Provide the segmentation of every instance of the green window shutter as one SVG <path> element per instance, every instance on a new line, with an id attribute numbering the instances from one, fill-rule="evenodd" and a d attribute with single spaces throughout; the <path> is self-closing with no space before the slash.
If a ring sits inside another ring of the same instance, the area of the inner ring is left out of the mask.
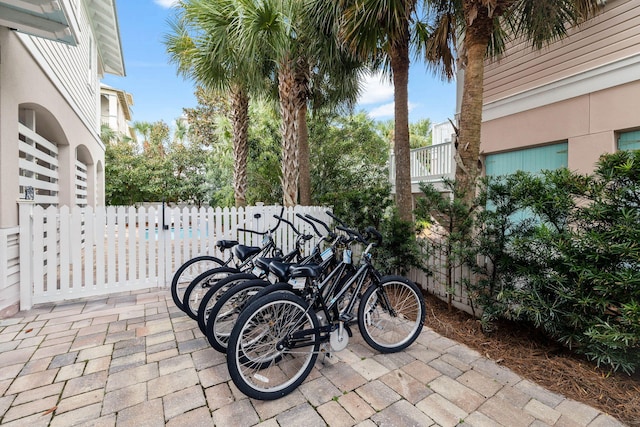
<path id="1" fill-rule="evenodd" d="M 534 173 L 544 170 L 554 170 L 559 168 L 568 166 L 568 144 L 566 142 L 556 144 L 489 155 L 486 158 L 486 175 L 493 176 L 505 175 L 514 173 L 519 170 Z"/>
<path id="2" fill-rule="evenodd" d="M 635 150 L 640 149 L 640 131 L 634 131 L 630 132 L 626 132 L 619 135 L 618 142 L 618 150 L 624 151 L 631 150 Z"/>

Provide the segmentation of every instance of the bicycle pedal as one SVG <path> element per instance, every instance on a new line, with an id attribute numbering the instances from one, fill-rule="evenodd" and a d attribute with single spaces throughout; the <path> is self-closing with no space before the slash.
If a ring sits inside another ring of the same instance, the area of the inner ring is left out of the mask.
<path id="1" fill-rule="evenodd" d="M 355 316 L 351 314 L 341 314 L 339 317 L 339 321 L 346 323 L 344 324 L 351 322 L 354 318 Z"/>

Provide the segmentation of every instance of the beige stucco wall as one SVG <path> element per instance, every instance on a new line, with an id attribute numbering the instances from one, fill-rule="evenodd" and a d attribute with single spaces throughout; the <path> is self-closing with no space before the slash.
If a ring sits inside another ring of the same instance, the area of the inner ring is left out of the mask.
<path id="1" fill-rule="evenodd" d="M 58 144 L 60 149 L 60 204 L 69 205 L 74 202 L 75 184 L 72 170 L 75 166 L 76 150 L 77 146 L 84 146 L 90 155 L 89 166 L 95 175 L 95 164 L 99 161 L 104 163 L 104 152 L 95 129 L 89 129 L 39 66 L 18 38 L 17 34 L 0 26 L 0 52 L 2 56 L 0 69 L 0 229 L 17 225 L 17 206 L 15 202 L 21 196 L 18 191 L 18 146 L 17 142 L 19 113 L 19 106 L 31 107 L 41 113 L 36 124 L 36 130 Z M 96 194 L 93 190 L 88 205 L 95 205 Z M 103 180 L 103 177 L 92 176 L 90 181 Z"/>
<path id="2" fill-rule="evenodd" d="M 483 122 L 481 140 L 481 151 L 483 155 L 568 140 L 568 165 L 570 169 L 584 173 L 591 172 L 601 153 L 615 152 L 617 132 L 640 128 L 640 80 L 525 111 Z"/>

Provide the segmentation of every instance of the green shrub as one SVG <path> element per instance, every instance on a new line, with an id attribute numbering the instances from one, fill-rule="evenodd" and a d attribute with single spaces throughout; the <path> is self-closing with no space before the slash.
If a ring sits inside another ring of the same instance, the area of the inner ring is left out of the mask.
<path id="1" fill-rule="evenodd" d="M 396 208 L 390 209 L 390 214 L 384 217 L 378 229 L 383 236 L 381 245 L 376 248 L 374 260 L 376 268 L 384 274 L 395 274 L 406 275 L 412 267 L 416 267 L 428 272 L 425 262 L 428 256 L 418 240 L 416 238 L 415 225 L 411 222 L 405 221 L 400 218 Z"/>
<path id="2" fill-rule="evenodd" d="M 531 322 L 557 340 L 601 365 L 631 373 L 640 366 L 640 151 L 603 155 L 593 176 L 581 176 L 565 169 L 533 175 L 522 173 L 485 181 L 480 202 L 486 201 L 488 208 L 478 214 L 472 254 L 488 257 L 491 261 L 488 268 L 473 262 L 473 255 L 468 258 L 482 278 L 476 291 L 477 301 L 484 310 L 483 319 L 487 325 L 499 317 Z"/>

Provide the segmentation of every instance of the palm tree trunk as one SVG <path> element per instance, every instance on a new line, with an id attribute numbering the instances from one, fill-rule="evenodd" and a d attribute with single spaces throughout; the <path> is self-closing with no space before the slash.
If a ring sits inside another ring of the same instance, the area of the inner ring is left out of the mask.
<path id="1" fill-rule="evenodd" d="M 458 143 L 456 150 L 456 164 L 455 179 L 460 185 L 464 195 L 463 201 L 471 210 L 475 196 L 476 181 L 481 171 L 478 162 L 480 151 L 483 98 L 484 63 L 492 27 L 492 19 L 487 16 L 486 8 L 478 8 L 482 10 L 467 28 L 464 39 L 466 56 L 466 66 L 465 70 L 459 127 L 460 131 Z"/>
<path id="2" fill-rule="evenodd" d="M 394 86 L 395 118 L 394 141 L 394 149 L 396 168 L 395 184 L 396 188 L 396 202 L 400 218 L 406 221 L 412 221 L 412 197 L 410 167 L 410 151 L 408 105 L 408 74 L 409 70 L 408 27 L 407 23 L 405 43 L 397 42 L 391 48 L 391 64 Z"/>
<path id="3" fill-rule="evenodd" d="M 246 205 L 247 175 L 248 141 L 248 126 L 249 122 L 248 111 L 249 98 L 244 89 L 239 86 L 234 86 L 231 91 L 232 122 L 233 130 L 233 141 L 234 173 L 233 178 L 235 205 L 239 207 Z"/>
<path id="4" fill-rule="evenodd" d="M 307 106 L 306 102 L 301 103 L 297 112 L 297 131 L 298 143 L 299 165 L 299 194 L 300 204 L 304 206 L 311 206 L 311 200 L 310 166 L 310 153 L 308 137 L 307 114 Z"/>
<path id="5" fill-rule="evenodd" d="M 311 206 L 310 161 L 310 153 L 308 137 L 307 112 L 307 102 L 309 97 L 310 66 L 305 56 L 302 56 L 297 59 L 296 66 L 296 98 L 297 102 L 296 109 L 296 133 L 298 144 L 299 178 L 299 203 L 304 206 Z"/>
<path id="6" fill-rule="evenodd" d="M 298 147 L 296 133 L 296 106 L 295 75 L 293 63 L 290 59 L 286 58 L 280 64 L 278 75 L 278 87 L 281 116 L 282 152 L 282 174 L 283 204 L 288 207 L 297 205 L 298 196 L 298 175 L 299 171 L 298 156 Z"/>

